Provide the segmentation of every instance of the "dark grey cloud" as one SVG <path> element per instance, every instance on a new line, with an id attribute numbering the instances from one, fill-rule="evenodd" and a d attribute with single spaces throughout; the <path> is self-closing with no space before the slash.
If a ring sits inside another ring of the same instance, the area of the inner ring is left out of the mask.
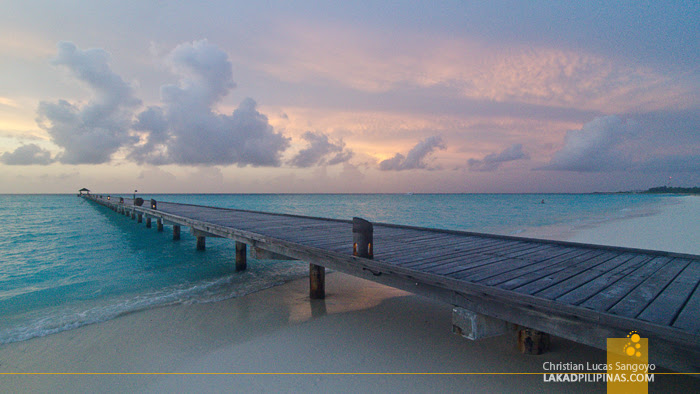
<path id="1" fill-rule="evenodd" d="M 216 46 L 203 41 L 181 44 L 170 53 L 167 60 L 173 71 L 181 77 L 177 85 L 166 85 L 161 88 L 162 106 L 149 107 L 138 115 L 133 127 L 142 133 L 142 140 L 132 151 L 129 157 L 139 163 L 200 165 L 279 166 L 281 162 L 281 154 L 289 145 L 289 139 L 274 130 L 265 115 L 258 112 L 256 102 L 249 98 L 244 99 L 231 115 L 219 114 L 212 108 L 236 86 L 232 78 L 232 66 L 226 53 Z"/>
<path id="2" fill-rule="evenodd" d="M 500 165 L 506 162 L 524 159 L 529 159 L 529 155 L 522 150 L 522 144 L 515 144 L 498 153 L 493 153 L 489 154 L 480 160 L 476 159 L 469 159 L 468 164 L 470 170 L 477 171 L 493 171 L 500 167 Z"/>
<path id="3" fill-rule="evenodd" d="M 302 135 L 302 138 L 308 142 L 308 146 L 302 150 L 289 161 L 291 165 L 299 167 L 308 167 L 316 165 L 335 165 L 349 160 L 353 155 L 352 150 L 345 150 L 345 143 L 341 140 L 335 142 L 331 142 L 326 134 L 319 132 L 314 132 L 308 131 Z"/>
<path id="4" fill-rule="evenodd" d="M 436 149 L 445 149 L 446 147 L 441 137 L 439 136 L 433 136 L 421 141 L 408 152 L 406 156 L 398 153 L 390 159 L 385 160 L 379 163 L 379 169 L 383 171 L 395 170 L 393 171 L 416 169 L 431 169 L 424 160 L 429 155 Z"/>
<path id="5" fill-rule="evenodd" d="M 7 165 L 47 165 L 53 163 L 55 160 L 51 157 L 51 153 L 35 144 L 28 144 L 19 147 L 12 152 L 5 152 L 0 157 L 0 162 Z"/>
<path id="6" fill-rule="evenodd" d="M 697 137 L 700 126 L 700 110 L 688 110 L 675 112 L 663 111 L 651 113 L 629 115 L 628 119 L 615 115 L 597 118 L 586 124 L 580 129 L 568 131 L 565 137 L 564 146 L 556 152 L 548 164 L 536 169 L 582 172 L 601 172 L 621 170 L 670 173 L 700 171 L 700 141 Z"/>
<path id="7" fill-rule="evenodd" d="M 122 147 L 132 144 L 135 140 L 129 133 L 134 111 L 140 102 L 133 94 L 133 89 L 119 76 L 112 71 L 109 64 L 109 54 L 101 49 L 80 50 L 71 42 L 60 42 L 58 46 L 58 54 L 52 63 L 68 68 L 75 77 L 87 85 L 93 94 L 93 98 L 83 106 L 72 104 L 65 100 L 54 102 L 40 102 L 37 114 L 37 123 L 49 133 L 53 142 L 65 150 L 57 156 L 58 161 L 68 164 L 96 164 L 110 161 L 113 154 Z"/>

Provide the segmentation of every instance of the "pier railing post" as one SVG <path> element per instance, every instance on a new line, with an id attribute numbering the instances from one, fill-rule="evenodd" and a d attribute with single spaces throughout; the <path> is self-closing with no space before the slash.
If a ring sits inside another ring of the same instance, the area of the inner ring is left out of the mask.
<path id="1" fill-rule="evenodd" d="M 235 259 L 235 271 L 242 271 L 246 270 L 247 266 L 247 245 L 244 243 L 236 241 L 235 248 L 236 248 Z"/>
<path id="2" fill-rule="evenodd" d="M 357 217 L 353 217 L 352 225 L 353 239 L 353 255 L 364 258 L 373 259 L 373 226 L 371 222 Z"/>

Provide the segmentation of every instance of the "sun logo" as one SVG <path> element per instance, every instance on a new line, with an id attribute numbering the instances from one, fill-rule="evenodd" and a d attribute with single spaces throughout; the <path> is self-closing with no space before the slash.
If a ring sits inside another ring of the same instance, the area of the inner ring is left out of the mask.
<path id="1" fill-rule="evenodd" d="M 641 338 L 637 331 L 633 330 L 627 336 L 629 340 L 623 349 L 625 354 L 631 357 L 632 356 L 641 357 L 642 354 L 640 350 L 641 346 L 640 342 Z"/>

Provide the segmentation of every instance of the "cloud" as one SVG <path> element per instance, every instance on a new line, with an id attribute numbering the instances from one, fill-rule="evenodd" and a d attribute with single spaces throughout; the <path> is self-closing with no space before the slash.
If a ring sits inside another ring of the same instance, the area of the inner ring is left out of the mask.
<path id="1" fill-rule="evenodd" d="M 0 162 L 1 162 L 7 165 L 47 165 L 53 163 L 55 160 L 51 158 L 51 155 L 49 151 L 43 149 L 35 144 L 29 144 L 18 147 L 14 152 L 5 152 L 0 157 Z"/>
<path id="2" fill-rule="evenodd" d="M 696 110 L 673 112 L 662 111 L 635 115 L 625 120 L 616 115 L 600 117 L 586 124 L 579 130 L 569 130 L 566 134 L 563 147 L 555 153 L 549 163 L 537 169 L 583 172 L 599 172 L 621 170 L 649 172 L 666 172 L 670 173 L 700 171 L 700 160 L 698 155 L 700 144 L 697 139 L 697 130 L 700 123 L 700 113 Z"/>
<path id="3" fill-rule="evenodd" d="M 470 170 L 479 171 L 493 171 L 500 167 L 501 163 L 523 159 L 529 159 L 529 155 L 522 150 L 522 144 L 515 144 L 497 154 L 493 153 L 489 154 L 480 160 L 474 159 L 469 159 L 468 164 Z"/>
<path id="4" fill-rule="evenodd" d="M 436 149 L 445 149 L 446 147 L 441 137 L 439 136 L 432 136 L 420 142 L 410 150 L 406 156 L 398 153 L 390 159 L 385 160 L 379 163 L 380 170 L 385 171 L 393 170 L 397 171 L 413 169 L 432 169 L 423 160 Z"/>
<path id="5" fill-rule="evenodd" d="M 200 165 L 279 166 L 281 153 L 289 146 L 289 139 L 274 130 L 266 116 L 257 111 L 257 103 L 252 99 L 246 97 L 231 115 L 219 114 L 213 108 L 236 86 L 232 78 L 232 66 L 227 54 L 214 45 L 202 40 L 177 46 L 167 57 L 167 62 L 173 71 L 181 77 L 177 85 L 166 85 L 161 87 L 161 98 L 164 105 L 149 107 L 138 115 L 133 129 L 143 132 L 141 141 L 128 156 L 139 163 Z"/>
<path id="6" fill-rule="evenodd" d="M 53 64 L 67 67 L 75 77 L 87 84 L 94 96 L 88 104 L 81 106 L 72 104 L 65 100 L 60 100 L 54 103 L 42 101 L 39 105 L 37 123 L 49 133 L 53 142 L 65 150 L 56 157 L 60 162 L 68 164 L 98 164 L 110 161 L 113 154 L 122 147 L 133 143 L 134 139 L 128 134 L 134 109 L 141 102 L 134 97 L 132 88 L 119 76 L 112 71 L 109 65 L 109 54 L 101 49 L 80 50 L 71 42 L 60 42 L 58 46 L 58 54 Z"/>
<path id="7" fill-rule="evenodd" d="M 638 130 L 636 124 L 632 120 L 624 121 L 616 115 L 599 117 L 588 123 L 578 130 L 569 130 L 566 134 L 563 147 L 555 153 L 549 164 L 537 169 L 585 172 L 613 170 L 619 170 L 629 168 L 631 163 L 623 151 L 617 149 L 623 142 Z"/>
<path id="8" fill-rule="evenodd" d="M 308 167 L 316 165 L 333 165 L 342 163 L 348 161 L 353 155 L 352 150 L 344 150 L 345 144 L 342 140 L 335 142 L 330 142 L 328 136 L 320 132 L 314 132 L 308 131 L 301 136 L 309 143 L 308 147 L 304 148 L 295 156 L 290 161 L 291 165 L 299 167 Z M 336 153 L 329 160 L 326 156 Z"/>
<path id="9" fill-rule="evenodd" d="M 275 57 L 276 62 L 264 57 L 258 60 L 257 67 L 284 81 L 295 83 L 316 83 L 321 78 L 352 89 L 350 93 L 365 92 L 372 94 L 389 93 L 405 88 L 428 95 L 435 90 L 486 104 L 509 103 L 608 113 L 638 110 L 652 111 L 667 108 L 687 108 L 688 103 L 694 101 L 697 89 L 697 79 L 693 73 L 683 75 L 649 67 L 647 62 L 640 63 L 603 54 L 586 46 L 553 45 L 549 42 L 513 40 L 498 42 L 472 35 L 455 38 L 453 34 L 426 34 L 422 31 L 393 34 L 354 24 L 293 23 L 288 22 L 275 27 L 279 30 L 272 40 L 261 42 L 260 47 Z M 401 104 L 411 97 L 401 97 L 397 101 Z"/>

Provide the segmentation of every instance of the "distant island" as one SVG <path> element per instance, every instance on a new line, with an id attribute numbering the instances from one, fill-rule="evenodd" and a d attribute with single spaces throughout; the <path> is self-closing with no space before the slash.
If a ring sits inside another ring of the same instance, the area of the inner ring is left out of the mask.
<path id="1" fill-rule="evenodd" d="M 688 187 L 690 188 L 682 187 L 672 187 L 663 186 L 659 187 L 654 187 L 640 193 L 661 194 L 700 194 L 700 187 Z"/>

